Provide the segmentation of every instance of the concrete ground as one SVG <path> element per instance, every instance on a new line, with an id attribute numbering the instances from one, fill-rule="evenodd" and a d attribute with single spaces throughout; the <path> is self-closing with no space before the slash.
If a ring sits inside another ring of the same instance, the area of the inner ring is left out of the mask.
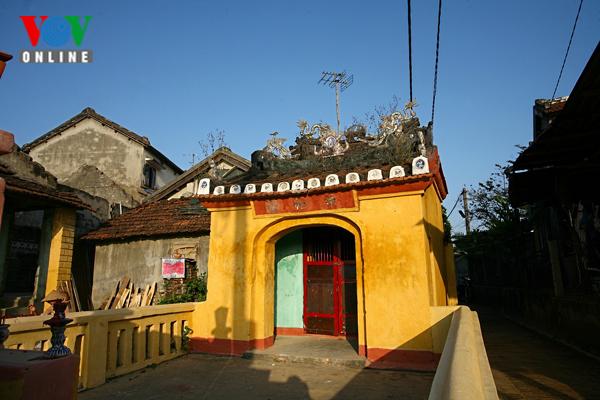
<path id="1" fill-rule="evenodd" d="M 390 371 L 363 369 L 329 365 L 319 365 L 308 363 L 278 362 L 261 359 L 250 360 L 237 357 L 221 357 L 199 354 L 191 354 L 156 366 L 111 380 L 102 386 L 79 393 L 79 400 L 114 399 L 141 399 L 145 400 L 164 399 L 347 399 L 427 399 L 434 374 L 425 373 Z"/>
<path id="2" fill-rule="evenodd" d="M 320 365 L 332 365 L 359 368 L 364 368 L 366 359 L 358 355 L 356 350 L 357 346 L 356 340 L 351 341 L 341 338 L 309 335 L 311 336 L 286 336 L 278 335 L 273 346 L 263 350 L 252 350 L 244 354 L 244 358 L 257 360 L 295 362 L 310 363 Z"/>
<path id="3" fill-rule="evenodd" d="M 600 362 L 559 343 L 555 342 L 504 318 L 498 313 L 485 309 L 481 310 L 476 308 L 480 319 L 486 349 L 500 398 L 504 400 L 525 399 L 600 399 Z"/>

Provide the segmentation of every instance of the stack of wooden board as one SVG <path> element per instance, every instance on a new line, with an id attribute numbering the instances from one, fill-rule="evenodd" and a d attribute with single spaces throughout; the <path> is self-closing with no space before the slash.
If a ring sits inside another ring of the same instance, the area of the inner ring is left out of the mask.
<path id="1" fill-rule="evenodd" d="M 82 307 L 76 287 L 72 279 L 69 281 L 61 281 L 59 284 L 58 290 L 62 292 L 67 294 L 69 298 L 69 304 L 67 308 L 68 311 L 73 312 L 82 311 Z"/>
<path id="2" fill-rule="evenodd" d="M 139 307 L 152 305 L 154 301 L 157 288 L 157 281 L 147 285 L 144 289 L 135 286 L 133 282 L 129 278 L 125 276 L 117 283 L 113 292 L 104 302 L 99 309 L 113 309 Z"/>

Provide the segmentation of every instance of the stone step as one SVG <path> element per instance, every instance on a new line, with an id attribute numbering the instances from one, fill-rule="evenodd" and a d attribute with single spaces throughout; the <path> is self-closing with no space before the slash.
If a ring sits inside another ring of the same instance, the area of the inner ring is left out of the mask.
<path id="1" fill-rule="evenodd" d="M 365 364 L 366 360 L 363 358 L 350 359 L 338 358 L 332 358 L 313 356 L 282 354 L 274 354 L 250 350 L 252 351 L 245 352 L 242 356 L 244 359 L 257 360 L 280 363 L 300 363 L 316 365 L 325 365 L 360 369 L 365 368 Z"/>

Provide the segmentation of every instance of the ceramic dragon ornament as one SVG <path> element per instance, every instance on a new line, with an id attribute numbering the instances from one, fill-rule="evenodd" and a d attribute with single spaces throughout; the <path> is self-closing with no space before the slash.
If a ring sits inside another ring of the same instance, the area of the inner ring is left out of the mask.
<path id="1" fill-rule="evenodd" d="M 272 154 L 276 157 L 283 159 L 288 159 L 292 157 L 290 150 L 284 146 L 285 138 L 280 138 L 276 137 L 279 132 L 275 131 L 270 134 L 272 138 L 268 140 L 266 145 L 263 150 Z"/>
<path id="2" fill-rule="evenodd" d="M 301 137 L 308 139 L 315 139 L 319 141 L 318 150 L 316 147 L 313 154 L 325 157 L 339 156 L 344 154 L 349 149 L 349 144 L 344 135 L 342 135 L 336 132 L 327 124 L 315 124 L 309 127 L 308 121 L 300 120 L 297 125 L 299 128 Z M 314 137 L 318 131 L 318 137 Z"/>
<path id="3" fill-rule="evenodd" d="M 403 111 L 394 112 L 388 115 L 383 115 L 380 117 L 381 121 L 379 125 L 377 135 L 365 138 L 357 138 L 357 140 L 364 142 L 373 147 L 380 146 L 385 146 L 391 136 L 399 136 L 406 133 L 405 128 L 405 124 L 415 118 L 416 118 L 416 114 L 413 108 L 417 105 L 415 102 L 409 101 L 405 106 Z M 422 154 L 425 151 L 423 134 L 419 130 L 419 138 L 420 142 L 419 147 Z"/>

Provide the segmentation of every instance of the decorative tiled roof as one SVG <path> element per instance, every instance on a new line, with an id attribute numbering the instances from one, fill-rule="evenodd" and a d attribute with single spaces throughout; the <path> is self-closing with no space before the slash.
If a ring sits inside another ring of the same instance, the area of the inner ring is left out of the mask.
<path id="1" fill-rule="evenodd" d="M 284 144 L 286 139 L 278 137 L 278 132 L 273 132 L 264 149 L 256 151 L 252 154 L 251 168 L 245 173 L 225 181 L 217 179 L 204 178 L 200 180 L 195 195 L 218 202 L 227 201 L 230 195 L 243 197 L 278 197 L 303 193 L 344 190 L 347 185 L 359 187 L 386 186 L 386 182 L 381 181 L 393 180 L 395 186 L 405 180 L 400 178 L 430 174 L 427 179 L 435 183 L 441 198 L 446 197 L 447 189 L 437 150 L 433 143 L 432 125 L 422 127 L 412 108 L 413 104 L 409 102 L 405 111 L 381 116 L 381 123 L 376 133 L 368 134 L 364 126 L 356 125 L 340 133 L 321 123 L 310 126 L 306 121 L 299 121 L 300 133 L 292 147 L 286 148 Z M 226 196 L 222 201 L 215 198 Z"/>
<path id="2" fill-rule="evenodd" d="M 271 172 L 267 179 L 262 180 L 254 179 L 252 174 L 242 175 L 238 181 L 221 186 L 206 179 L 209 184 L 207 190 L 196 197 L 202 201 L 217 202 L 229 202 L 239 200 L 249 200 L 269 198 L 279 198 L 307 194 L 317 194 L 335 191 L 360 190 L 377 187 L 407 185 L 419 181 L 434 181 L 441 198 L 445 198 L 447 194 L 447 188 L 437 149 L 433 148 L 428 157 L 415 157 L 412 164 L 405 167 L 401 165 L 396 166 L 386 165 L 376 168 L 361 168 L 342 170 L 329 173 L 309 174 L 277 173 Z M 315 178 L 319 179 L 319 185 L 311 187 L 308 181 Z M 293 185 L 294 181 L 301 181 L 301 189 L 294 189 Z M 416 168 L 415 164 L 421 160 L 425 161 L 422 169 Z M 272 190 L 263 190 L 262 184 L 271 184 Z M 280 182 L 289 187 L 284 190 L 278 190 Z M 348 174 L 354 174 L 354 181 L 347 180 Z M 334 177 L 334 183 L 327 182 L 330 177 Z M 403 174 L 393 174 L 400 168 Z M 381 172 L 380 178 L 375 176 Z M 249 185 L 254 190 L 248 190 Z"/>
<path id="3" fill-rule="evenodd" d="M 150 141 L 147 137 L 139 135 L 97 113 L 94 109 L 87 107 L 75 116 L 31 142 L 23 146 L 23 151 L 28 153 L 33 147 L 45 142 L 68 129 L 87 118 L 91 118 L 123 135 L 129 139 L 142 145 L 171 167 L 177 173 L 181 173 L 184 171 L 159 151 L 151 145 Z"/>
<path id="4" fill-rule="evenodd" d="M 188 234 L 208 234 L 210 230 L 210 214 L 201 204 L 198 199 L 190 198 L 165 200 L 147 203 L 131 210 L 105 223 L 96 230 L 85 235 L 82 239 L 100 241 L 118 241 L 154 237 L 177 236 L 184 236 Z"/>
<path id="5" fill-rule="evenodd" d="M 250 161 L 233 152 L 228 147 L 221 147 L 212 154 L 196 164 L 186 171 L 169 182 L 164 186 L 147 197 L 144 201 L 154 201 L 164 199 L 185 187 L 190 182 L 200 176 L 208 174 L 211 168 L 211 160 L 216 164 L 224 161 L 245 172 L 249 170 L 251 166 Z"/>

